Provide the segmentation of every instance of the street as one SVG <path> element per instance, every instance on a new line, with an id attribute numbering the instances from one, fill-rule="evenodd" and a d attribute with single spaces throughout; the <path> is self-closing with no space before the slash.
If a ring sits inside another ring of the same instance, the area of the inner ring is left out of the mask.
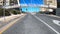
<path id="1" fill-rule="evenodd" d="M 36 14 L 27 13 L 27 15 L 23 18 L 17 21 L 16 24 L 15 24 L 1 34 L 60 34 L 60 26 L 54 23 L 53 21 L 56 20 L 60 21 L 60 19 L 55 17 L 51 17 L 46 15 Z"/>

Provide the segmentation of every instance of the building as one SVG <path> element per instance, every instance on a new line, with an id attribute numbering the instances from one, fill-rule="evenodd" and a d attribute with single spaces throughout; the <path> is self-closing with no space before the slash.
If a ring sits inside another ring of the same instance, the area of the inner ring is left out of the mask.
<path id="1" fill-rule="evenodd" d="M 53 11 L 52 8 L 55 9 L 57 8 L 57 0 L 44 0 L 44 5 L 48 6 L 48 8 L 44 7 L 41 7 L 42 10 L 40 11 L 47 11 L 52 12 Z"/>
<path id="2" fill-rule="evenodd" d="M 60 0 L 57 0 L 57 4 L 56 15 L 59 16 L 60 16 Z"/>
<path id="3" fill-rule="evenodd" d="M 47 5 L 53 6 L 57 6 L 57 0 L 44 0 L 44 4 Z"/>
<path id="4" fill-rule="evenodd" d="M 47 9 L 43 7 L 40 7 L 40 11 L 45 12 Z"/>
<path id="5" fill-rule="evenodd" d="M 57 8 L 60 8 L 60 0 L 57 0 Z"/>
<path id="6" fill-rule="evenodd" d="M 16 0 L 0 0 L 0 4 L 1 6 L 4 5 L 4 6 L 13 5 L 18 4 L 18 1 Z"/>
<path id="7" fill-rule="evenodd" d="M 10 0 L 10 5 L 14 5 L 19 3 L 18 2 L 17 0 Z"/>
<path id="8" fill-rule="evenodd" d="M 3 4 L 3 0 L 0 0 L 0 6 L 4 5 Z"/>
<path id="9" fill-rule="evenodd" d="M 4 6 L 8 6 L 9 5 L 9 1 L 11 0 L 3 0 L 4 4 Z"/>

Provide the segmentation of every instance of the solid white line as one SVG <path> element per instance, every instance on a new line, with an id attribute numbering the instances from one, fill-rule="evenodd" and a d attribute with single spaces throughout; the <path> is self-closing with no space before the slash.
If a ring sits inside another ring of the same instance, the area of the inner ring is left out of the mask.
<path id="1" fill-rule="evenodd" d="M 40 18 L 32 14 L 34 17 L 43 23 L 55 32 L 55 33 L 60 34 L 59 32 L 49 25 L 44 21 Z"/>

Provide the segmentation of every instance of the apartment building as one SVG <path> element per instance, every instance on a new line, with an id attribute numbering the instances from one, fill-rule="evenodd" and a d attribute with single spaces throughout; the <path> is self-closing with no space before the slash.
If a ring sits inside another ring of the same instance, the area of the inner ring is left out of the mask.
<path id="1" fill-rule="evenodd" d="M 40 11 L 45 12 L 47 9 L 43 7 L 40 7 Z"/>
<path id="2" fill-rule="evenodd" d="M 60 0 L 57 0 L 57 4 L 56 15 L 59 16 L 60 16 Z"/>
<path id="3" fill-rule="evenodd" d="M 9 5 L 13 5 L 18 4 L 17 0 L 0 0 L 0 5 L 8 6 Z"/>
<path id="4" fill-rule="evenodd" d="M 47 5 L 53 6 L 57 6 L 57 0 L 44 0 L 44 4 Z"/>
<path id="5" fill-rule="evenodd" d="M 11 0 L 3 0 L 4 2 L 4 6 L 8 6 L 10 1 Z"/>
<path id="6" fill-rule="evenodd" d="M 41 7 L 42 10 L 41 11 L 45 10 L 44 11 L 49 11 L 52 12 L 53 10 L 51 9 L 50 8 L 54 8 L 54 9 L 57 8 L 57 0 L 44 0 L 44 5 L 48 6 L 48 8 L 45 8 L 45 7 Z M 49 7 L 50 7 L 50 8 Z"/>
<path id="7" fill-rule="evenodd" d="M 60 8 L 60 0 L 57 0 L 57 8 Z"/>
<path id="8" fill-rule="evenodd" d="M 4 5 L 3 4 L 3 0 L 0 0 L 0 6 Z"/>
<path id="9" fill-rule="evenodd" d="M 17 0 L 10 0 L 10 5 L 14 5 L 19 3 L 18 2 Z"/>

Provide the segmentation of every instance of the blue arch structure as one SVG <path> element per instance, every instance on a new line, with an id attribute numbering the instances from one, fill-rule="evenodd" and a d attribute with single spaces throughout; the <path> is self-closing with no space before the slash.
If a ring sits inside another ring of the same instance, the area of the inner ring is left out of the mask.
<path id="1" fill-rule="evenodd" d="M 42 5 L 43 4 L 43 0 L 20 0 L 20 4 L 27 4 L 27 5 L 31 4 L 34 5 L 32 4 L 38 5 Z M 30 7 L 32 6 L 28 7 L 24 8 L 26 7 L 22 7 L 22 11 L 27 12 L 39 12 L 40 11 L 40 7 Z M 26 11 L 26 9 L 27 9 L 27 10 Z"/>

